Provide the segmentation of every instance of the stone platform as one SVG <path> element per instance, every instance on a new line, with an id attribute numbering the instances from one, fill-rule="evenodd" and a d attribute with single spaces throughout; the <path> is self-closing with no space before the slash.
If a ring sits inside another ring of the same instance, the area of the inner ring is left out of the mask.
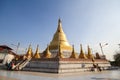
<path id="1" fill-rule="evenodd" d="M 32 59 L 28 65 L 24 68 L 23 69 L 23 70 L 28 71 L 38 71 L 43 72 L 56 73 L 60 73 L 75 72 L 87 71 L 90 70 L 93 66 L 93 61 L 90 59 L 82 59 L 66 58 L 49 58 L 47 59 Z M 103 59 L 95 59 L 95 60 L 94 64 L 98 64 L 99 68 L 100 66 L 102 70 L 103 68 L 104 70 L 109 68 L 110 66 L 110 64 L 107 60 Z"/>

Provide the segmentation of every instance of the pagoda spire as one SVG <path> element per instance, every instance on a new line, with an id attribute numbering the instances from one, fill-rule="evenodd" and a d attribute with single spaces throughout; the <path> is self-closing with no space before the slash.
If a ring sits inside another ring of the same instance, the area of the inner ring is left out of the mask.
<path id="1" fill-rule="evenodd" d="M 33 53 L 32 50 L 31 45 L 30 43 L 28 50 L 26 54 L 27 57 L 33 57 Z"/>
<path id="2" fill-rule="evenodd" d="M 59 44 L 59 48 L 58 53 L 57 52 L 56 58 L 64 58 L 63 53 L 62 55 L 61 44 Z"/>
<path id="3" fill-rule="evenodd" d="M 79 58 L 83 59 L 87 59 L 86 55 L 84 53 L 82 48 L 82 44 L 80 44 L 80 49 L 81 47 Z"/>
<path id="4" fill-rule="evenodd" d="M 36 51 L 34 55 L 34 58 L 40 58 L 39 46 L 38 44 L 36 50 Z"/>
<path id="5" fill-rule="evenodd" d="M 49 50 L 49 45 L 47 45 L 47 48 L 44 55 L 44 58 L 51 58 L 51 52 Z"/>
<path id="6" fill-rule="evenodd" d="M 70 57 L 71 58 L 75 58 L 76 60 L 77 56 L 74 49 L 74 44 L 73 47 L 72 53 Z"/>
<path id="7" fill-rule="evenodd" d="M 56 31 L 51 42 L 50 43 L 50 51 L 53 50 L 51 51 L 55 50 L 59 50 L 58 49 L 59 44 L 61 44 L 62 48 L 62 50 L 65 50 L 72 51 L 72 46 L 70 46 L 69 42 L 68 42 L 65 34 L 62 28 L 62 23 L 60 19 L 58 21 L 58 26 Z"/>
<path id="8" fill-rule="evenodd" d="M 57 31 L 59 32 L 63 32 L 62 25 L 62 21 L 61 23 L 60 17 L 58 21 L 58 26 Z"/>
<path id="9" fill-rule="evenodd" d="M 88 59 L 93 59 L 94 58 L 91 52 L 91 50 L 88 44 Z"/>

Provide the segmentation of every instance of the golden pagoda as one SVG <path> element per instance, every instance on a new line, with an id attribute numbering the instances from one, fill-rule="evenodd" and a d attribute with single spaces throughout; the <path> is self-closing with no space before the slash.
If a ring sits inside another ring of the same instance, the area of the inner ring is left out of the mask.
<path id="1" fill-rule="evenodd" d="M 87 54 L 88 59 L 94 59 L 94 57 L 91 52 L 91 50 L 88 45 L 88 56 Z"/>
<path id="2" fill-rule="evenodd" d="M 82 44 L 80 44 L 81 51 L 80 52 L 79 58 L 83 59 L 87 59 L 86 55 L 84 53 L 82 48 Z"/>
<path id="3" fill-rule="evenodd" d="M 33 57 L 33 54 L 32 49 L 30 44 L 27 52 L 26 55 L 26 57 Z"/>
<path id="4" fill-rule="evenodd" d="M 65 34 L 62 28 L 62 24 L 60 18 L 58 21 L 58 26 L 57 31 L 56 31 L 52 40 L 50 43 L 50 44 L 49 48 L 50 46 L 50 51 L 58 50 L 59 43 L 61 45 L 61 49 L 67 51 L 72 51 L 72 46 L 70 46 L 69 42 L 68 42 Z"/>
<path id="5" fill-rule="evenodd" d="M 35 59 L 40 58 L 39 46 L 38 44 L 36 50 L 36 51 L 33 57 L 33 58 L 37 58 Z"/>
<path id="6" fill-rule="evenodd" d="M 71 58 L 75 58 L 76 60 L 77 56 L 74 49 L 74 44 L 73 47 L 72 53 L 70 57 Z"/>
<path id="7" fill-rule="evenodd" d="M 46 50 L 45 51 L 44 55 L 42 56 L 45 58 L 51 58 L 51 52 L 49 50 L 49 45 L 48 45 Z"/>
<path id="8" fill-rule="evenodd" d="M 61 45 L 59 45 L 59 50 L 56 56 L 56 58 L 64 58 L 63 53 L 62 55 Z"/>

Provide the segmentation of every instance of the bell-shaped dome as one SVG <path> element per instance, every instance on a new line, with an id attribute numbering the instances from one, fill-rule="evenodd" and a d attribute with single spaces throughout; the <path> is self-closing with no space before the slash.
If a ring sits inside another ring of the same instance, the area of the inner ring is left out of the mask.
<path id="1" fill-rule="evenodd" d="M 72 51 L 72 48 L 68 42 L 65 34 L 62 28 L 62 24 L 60 18 L 58 21 L 58 26 L 57 30 L 54 35 L 52 41 L 50 43 L 50 47 L 49 45 L 51 51 L 52 50 L 58 50 L 58 46 L 61 45 L 61 49 L 64 50 L 68 50 Z"/>

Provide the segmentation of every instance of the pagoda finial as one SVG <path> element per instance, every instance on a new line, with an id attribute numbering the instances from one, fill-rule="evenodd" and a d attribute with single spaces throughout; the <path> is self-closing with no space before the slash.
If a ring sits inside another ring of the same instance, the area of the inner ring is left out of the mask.
<path id="1" fill-rule="evenodd" d="M 79 58 L 86 59 L 87 59 L 86 55 L 84 53 L 82 48 L 82 44 L 80 44 L 80 49 L 81 47 Z"/>
<path id="2" fill-rule="evenodd" d="M 59 16 L 58 23 L 61 23 L 61 20 Z"/>
<path id="3" fill-rule="evenodd" d="M 70 57 L 71 58 L 75 58 L 76 60 L 77 57 L 74 49 L 74 45 L 72 46 L 73 48 L 72 53 Z"/>
<path id="4" fill-rule="evenodd" d="M 58 22 L 58 26 L 57 31 L 59 32 L 63 32 L 61 19 L 59 18 Z"/>
<path id="5" fill-rule="evenodd" d="M 51 58 L 51 52 L 49 50 L 49 45 L 47 45 L 47 48 L 44 55 L 45 58 Z"/>
<path id="6" fill-rule="evenodd" d="M 38 44 L 36 50 L 34 57 L 35 58 L 40 58 L 39 46 Z"/>
<path id="7" fill-rule="evenodd" d="M 30 43 L 26 56 L 29 57 L 33 57 L 33 53 L 32 50 L 31 45 Z"/>

